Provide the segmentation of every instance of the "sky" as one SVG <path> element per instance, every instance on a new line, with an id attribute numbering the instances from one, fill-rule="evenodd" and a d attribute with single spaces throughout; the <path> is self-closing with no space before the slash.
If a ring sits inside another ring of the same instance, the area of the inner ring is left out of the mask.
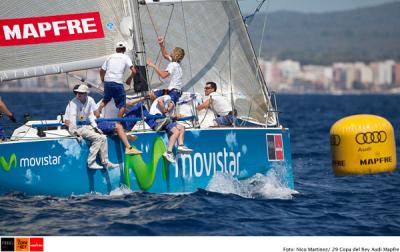
<path id="1" fill-rule="evenodd" d="M 361 7 L 372 6 L 390 2 L 400 2 L 400 0 L 266 0 L 262 8 L 262 11 L 268 10 L 268 12 L 271 12 L 279 10 L 287 10 L 305 12 L 315 12 L 319 13 L 324 12 L 337 11 L 353 9 Z M 242 12 L 246 13 L 253 12 L 258 5 L 261 0 L 243 0 L 238 2 L 242 8 Z"/>

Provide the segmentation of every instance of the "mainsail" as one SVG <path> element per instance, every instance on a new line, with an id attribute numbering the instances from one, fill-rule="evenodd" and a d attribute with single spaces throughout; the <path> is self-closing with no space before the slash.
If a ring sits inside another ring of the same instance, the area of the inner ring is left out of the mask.
<path id="1" fill-rule="evenodd" d="M 100 67 L 106 56 L 115 52 L 115 43 L 122 40 L 132 44 L 130 25 L 132 20 L 130 0 L 34 0 L 30 1 L 20 0 L 0 0 L 0 56 L 0 81 L 17 79 Z"/>
<path id="2" fill-rule="evenodd" d="M 265 123 L 266 119 L 264 116 L 268 114 L 269 122 L 273 124 L 275 120 L 274 113 L 269 113 L 270 107 L 269 99 L 270 97 L 264 81 L 259 71 L 258 63 L 244 24 L 237 1 L 167 1 L 152 4 L 140 5 L 140 15 L 147 56 L 153 59 L 160 59 L 160 54 L 156 36 L 165 36 L 168 50 L 178 46 L 185 49 L 186 56 L 182 63 L 184 74 L 185 91 L 195 92 L 203 94 L 203 88 L 206 81 L 215 81 L 218 85 L 218 91 L 226 94 L 229 98 L 233 97 L 233 103 L 239 115 L 253 118 L 260 122 Z M 160 82 L 157 76 L 150 71 L 149 80 L 154 88 Z M 163 59 L 164 68 L 166 63 Z"/>
<path id="3" fill-rule="evenodd" d="M 271 112 L 270 95 L 261 74 L 237 1 L 229 0 L 210 1 L 198 0 L 174 0 L 150 1 L 142 1 L 139 10 L 145 48 L 148 57 L 161 59 L 156 37 L 165 36 L 168 50 L 175 46 L 184 48 L 187 55 L 183 61 L 185 91 L 203 93 L 203 88 L 206 81 L 215 81 L 218 85 L 218 91 L 227 95 L 238 112 L 239 116 L 252 118 L 262 123 L 267 120 L 271 126 L 276 123 L 275 114 Z M 135 0 L 34 0 L 30 1 L 18 0 L 1 0 L 0 5 L 1 10 L 0 17 L 0 82 L 10 80 L 96 68 L 102 64 L 107 56 L 115 52 L 115 42 L 122 40 L 126 42 L 133 48 L 133 37 L 134 31 L 132 23 L 135 18 L 131 6 L 137 6 Z M 154 88 L 160 82 L 152 72 L 149 72 L 149 80 Z M 164 61 L 162 67 L 166 66 Z"/>

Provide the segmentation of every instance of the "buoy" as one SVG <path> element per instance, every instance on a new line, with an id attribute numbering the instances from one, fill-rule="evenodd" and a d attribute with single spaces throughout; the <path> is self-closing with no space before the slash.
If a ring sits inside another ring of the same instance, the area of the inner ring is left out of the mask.
<path id="1" fill-rule="evenodd" d="M 355 115 L 343 118 L 338 121 L 331 127 L 330 134 L 330 139 L 332 159 L 332 166 L 334 174 L 338 176 L 368 174 L 395 171 L 397 165 L 395 137 L 393 127 L 389 121 L 382 117 L 374 115 L 360 114 L 362 115 Z"/>

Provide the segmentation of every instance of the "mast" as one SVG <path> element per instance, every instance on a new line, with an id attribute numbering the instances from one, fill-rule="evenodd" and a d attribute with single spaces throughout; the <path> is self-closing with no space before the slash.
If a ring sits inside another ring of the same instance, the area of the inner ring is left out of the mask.
<path id="1" fill-rule="evenodd" d="M 133 48 L 135 55 L 135 61 L 138 72 L 135 77 L 134 82 L 134 88 L 136 92 L 142 92 L 147 91 L 151 89 L 150 84 L 147 80 L 148 80 L 147 76 L 146 63 L 146 56 L 145 52 L 143 35 L 140 17 L 139 3 L 138 0 L 132 0 L 131 3 L 132 14 L 133 32 Z"/>

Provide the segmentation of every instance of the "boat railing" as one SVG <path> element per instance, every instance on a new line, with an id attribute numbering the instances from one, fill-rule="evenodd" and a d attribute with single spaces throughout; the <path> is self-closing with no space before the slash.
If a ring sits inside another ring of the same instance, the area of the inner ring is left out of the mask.
<path id="1" fill-rule="evenodd" d="M 279 112 L 276 98 L 276 92 L 272 91 L 271 94 L 272 108 L 275 108 L 271 110 L 268 110 L 268 112 L 273 113 L 275 115 L 276 121 L 276 126 L 279 127 L 281 126 L 279 118 L 279 116 L 280 110 Z M 268 117 L 267 119 L 267 126 L 268 124 Z"/>
<path id="2" fill-rule="evenodd" d="M 204 120 L 199 121 L 199 116 L 196 109 L 197 95 L 189 93 L 186 99 L 181 100 L 177 103 L 177 107 L 186 106 L 186 111 L 176 111 L 177 113 L 173 116 L 142 114 L 141 116 L 120 118 L 100 118 L 96 119 L 96 123 L 105 122 L 138 122 L 132 129 L 128 129 L 128 131 L 133 131 L 137 132 L 150 130 L 150 128 L 145 126 L 148 120 L 157 120 L 167 118 L 173 121 L 184 123 L 186 128 L 199 128 Z M 235 121 L 235 127 L 280 127 L 279 116 L 279 112 L 277 108 L 276 96 L 275 92 L 271 92 L 271 104 L 270 108 L 267 112 L 265 124 L 251 117 L 238 116 Z M 52 132 L 57 132 L 61 130 L 66 130 L 67 128 L 63 120 L 61 114 L 56 120 L 44 121 L 29 121 L 25 123 L 25 127 L 31 128 L 36 130 L 34 134 L 41 138 L 46 137 L 46 134 Z M 90 121 L 77 121 L 77 125 L 90 125 Z M 15 139 L 20 139 L 18 132 L 14 138 Z M 20 134 L 23 135 L 26 130 L 25 131 L 21 130 Z M 272 117 L 275 120 L 268 120 Z M 207 112 L 206 114 L 203 116 L 207 116 Z M 271 113 L 275 115 L 271 116 Z M 143 128 L 139 125 L 143 125 Z"/>
<path id="3" fill-rule="evenodd" d="M 141 117 L 123 118 L 100 118 L 95 121 L 98 122 L 102 122 L 106 121 L 113 122 L 136 122 L 151 119 L 162 119 L 167 118 L 167 116 L 157 115 L 152 115 L 150 116 Z M 65 126 L 65 123 L 52 123 L 32 124 L 31 127 L 34 128 L 41 128 L 60 127 Z M 170 118 L 175 121 L 181 121 L 194 120 L 196 116 L 189 116 L 185 117 L 180 117 L 182 118 L 175 117 Z M 79 125 L 90 125 L 90 122 L 86 120 L 87 121 L 80 121 L 76 123 Z"/>

